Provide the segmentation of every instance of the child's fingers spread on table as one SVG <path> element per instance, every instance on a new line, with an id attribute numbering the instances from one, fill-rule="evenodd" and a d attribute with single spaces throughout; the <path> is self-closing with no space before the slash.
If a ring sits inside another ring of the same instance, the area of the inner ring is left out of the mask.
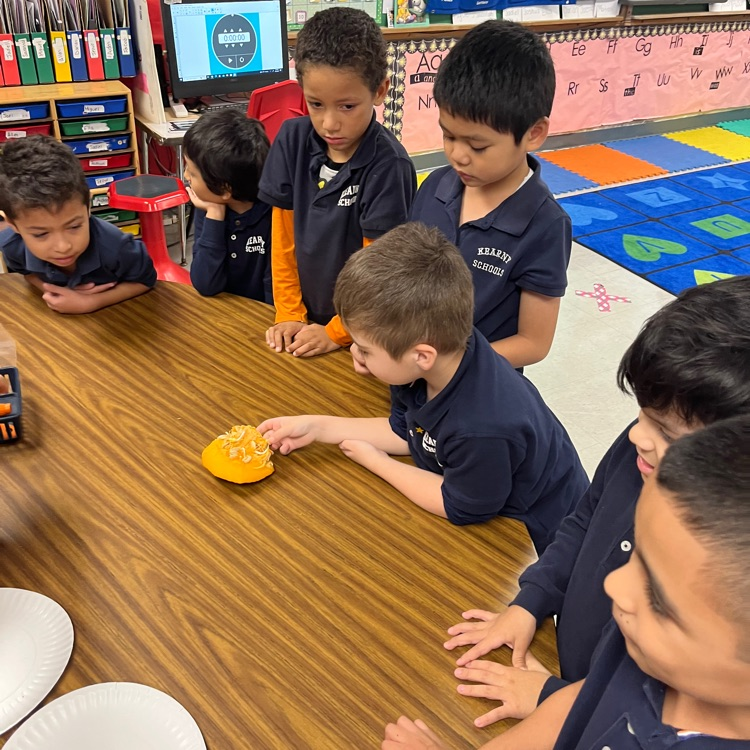
<path id="1" fill-rule="evenodd" d="M 472 609 L 462 613 L 462 617 L 467 620 L 477 620 L 488 621 L 496 619 L 499 613 L 478 609 Z"/>
<path id="2" fill-rule="evenodd" d="M 498 721 L 510 718 L 515 718 L 514 713 L 516 713 L 509 705 L 503 704 L 480 716 L 475 719 L 474 725 L 478 727 L 486 727 Z"/>

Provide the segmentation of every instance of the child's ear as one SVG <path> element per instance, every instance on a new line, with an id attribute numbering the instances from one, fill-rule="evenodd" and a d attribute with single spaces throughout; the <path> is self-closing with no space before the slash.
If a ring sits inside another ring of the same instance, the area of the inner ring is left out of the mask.
<path id="1" fill-rule="evenodd" d="M 434 347 L 428 344 L 418 344 L 413 350 L 416 365 L 423 371 L 426 372 L 430 370 L 434 365 L 437 357 L 437 352 Z"/>
<path id="2" fill-rule="evenodd" d="M 376 90 L 374 96 L 374 105 L 379 106 L 383 101 L 388 90 L 390 83 L 390 78 L 386 77 Z"/>
<path id="3" fill-rule="evenodd" d="M 221 198 L 224 203 L 228 203 L 232 198 L 232 193 L 229 185 L 224 185 L 221 195 Z"/>
<path id="4" fill-rule="evenodd" d="M 527 132 L 525 137 L 526 141 L 526 152 L 539 150 L 546 140 L 549 130 L 549 126 L 550 122 L 548 117 L 543 117 L 538 120 Z"/>
<path id="5" fill-rule="evenodd" d="M 8 218 L 4 211 L 0 211 L 0 217 L 12 230 L 18 234 L 20 234 L 16 226 L 13 221 Z"/>

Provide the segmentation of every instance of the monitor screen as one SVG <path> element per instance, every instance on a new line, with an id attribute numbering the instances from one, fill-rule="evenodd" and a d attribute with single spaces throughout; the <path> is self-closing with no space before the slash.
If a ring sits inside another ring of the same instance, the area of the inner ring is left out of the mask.
<path id="1" fill-rule="evenodd" d="M 288 63 L 286 13 L 286 0 L 222 0 L 214 2 L 184 0 L 169 4 L 162 1 L 162 12 L 172 91 L 176 99 L 222 94 L 248 92 L 260 87 L 288 79 Z"/>

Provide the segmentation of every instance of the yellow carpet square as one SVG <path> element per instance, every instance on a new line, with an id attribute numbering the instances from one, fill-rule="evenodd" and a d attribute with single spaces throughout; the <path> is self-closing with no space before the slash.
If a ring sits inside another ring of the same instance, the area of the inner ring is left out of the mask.
<path id="1" fill-rule="evenodd" d="M 727 159 L 735 161 L 739 160 L 750 159 L 750 137 L 748 137 L 731 132 L 719 127 L 707 127 L 664 135 L 666 137 L 690 146 L 696 147 Z"/>

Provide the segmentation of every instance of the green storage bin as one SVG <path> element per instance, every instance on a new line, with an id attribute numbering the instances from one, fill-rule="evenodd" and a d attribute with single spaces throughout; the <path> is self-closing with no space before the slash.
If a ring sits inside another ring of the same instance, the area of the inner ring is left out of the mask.
<path id="1" fill-rule="evenodd" d="M 135 211 L 111 209 L 109 210 L 93 214 L 98 218 L 113 223 L 128 221 L 132 221 L 137 218 L 137 214 Z"/>
<path id="2" fill-rule="evenodd" d="M 60 120 L 59 122 L 63 136 L 74 136 L 87 135 L 99 133 L 124 131 L 128 129 L 128 116 L 121 116 L 117 117 L 102 117 L 94 119 L 73 121 L 68 121 Z"/>

